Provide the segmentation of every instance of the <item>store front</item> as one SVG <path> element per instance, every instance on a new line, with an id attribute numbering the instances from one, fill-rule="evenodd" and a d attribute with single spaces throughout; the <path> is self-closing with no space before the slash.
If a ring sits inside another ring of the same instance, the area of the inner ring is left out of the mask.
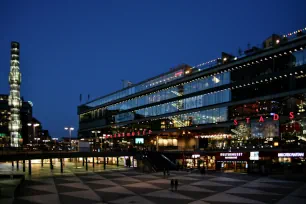
<path id="1" fill-rule="evenodd" d="M 280 152 L 282 153 L 277 153 L 277 157 L 272 158 L 273 170 L 277 172 L 290 173 L 305 173 L 306 171 L 305 153 L 303 152 Z"/>
<path id="2" fill-rule="evenodd" d="M 226 172 L 247 172 L 248 170 L 248 162 L 250 155 L 250 153 L 248 152 L 220 152 L 222 153 L 217 153 L 216 158 L 216 170 L 218 170 Z"/>

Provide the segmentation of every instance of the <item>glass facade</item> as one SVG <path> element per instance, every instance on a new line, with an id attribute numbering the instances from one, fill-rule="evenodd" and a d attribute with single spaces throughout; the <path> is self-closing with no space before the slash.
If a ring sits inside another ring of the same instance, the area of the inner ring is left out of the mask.
<path id="1" fill-rule="evenodd" d="M 200 111 L 184 114 L 174 115 L 176 116 L 165 117 L 169 120 L 167 128 L 172 128 L 189 127 L 187 126 L 206 124 L 222 122 L 227 121 L 228 117 L 228 114 L 227 107 L 222 107 L 224 108 L 218 108 Z"/>
<path id="2" fill-rule="evenodd" d="M 122 117 L 120 112 L 117 116 L 121 118 L 120 122 L 130 120 L 135 118 L 130 116 L 132 115 L 136 114 L 136 118 L 140 118 L 156 116 L 165 114 L 170 113 L 196 108 L 200 108 L 206 106 L 227 102 L 231 100 L 231 90 L 227 89 L 226 90 L 214 92 L 215 93 L 204 94 L 175 101 L 158 105 L 148 107 L 129 112 L 125 112 L 129 115 L 129 117 Z M 80 115 L 80 122 L 91 120 L 95 118 L 100 118 L 104 117 L 106 112 L 115 110 L 101 109 L 103 108 Z"/>
<path id="3" fill-rule="evenodd" d="M 223 85 L 230 83 L 230 72 L 225 72 L 227 73 L 218 74 L 214 76 L 206 77 L 195 80 L 190 82 L 175 86 L 165 89 L 146 95 L 135 98 L 106 107 L 107 110 L 116 110 L 121 111 L 130 109 L 158 102 L 193 93 L 211 88 L 217 87 Z"/>
<path id="4" fill-rule="evenodd" d="M 86 104 L 85 105 L 89 107 L 94 107 L 105 104 L 112 101 L 128 96 L 147 89 L 167 83 L 180 78 L 184 76 L 184 69 L 179 69 L 174 72 L 167 74 L 140 84 L 121 91 L 102 98 Z"/>

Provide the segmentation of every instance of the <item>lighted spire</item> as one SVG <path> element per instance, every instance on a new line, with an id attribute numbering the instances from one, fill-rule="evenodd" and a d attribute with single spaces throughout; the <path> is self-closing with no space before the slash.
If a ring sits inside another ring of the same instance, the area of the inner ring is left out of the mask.
<path id="1" fill-rule="evenodd" d="M 11 147 L 19 147 L 20 145 L 20 132 L 22 125 L 20 119 L 20 109 L 22 105 L 22 102 L 20 98 L 20 90 L 21 78 L 21 74 L 19 70 L 19 43 L 17 42 L 12 42 L 11 45 L 11 50 L 10 71 L 9 75 L 10 93 L 8 103 L 11 109 L 11 118 L 9 122 L 9 129 L 11 141 L 10 143 Z"/>

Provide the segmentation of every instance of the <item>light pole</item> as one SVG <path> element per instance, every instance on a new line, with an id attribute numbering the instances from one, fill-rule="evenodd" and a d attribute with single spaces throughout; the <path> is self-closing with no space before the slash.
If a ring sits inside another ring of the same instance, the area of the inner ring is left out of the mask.
<path id="1" fill-rule="evenodd" d="M 95 144 L 97 137 L 97 133 L 101 133 L 101 131 L 92 131 L 92 133 L 95 133 L 94 146 L 95 149 Z"/>
<path id="2" fill-rule="evenodd" d="M 71 131 L 75 130 L 74 129 L 73 127 L 65 127 L 64 129 L 69 131 L 70 141 L 70 147 L 72 147 L 71 144 Z"/>
<path id="3" fill-rule="evenodd" d="M 33 128 L 33 136 L 32 134 L 34 140 L 35 138 L 35 127 L 37 127 L 41 124 L 35 123 L 29 123 L 27 124 L 30 128 L 31 125 Z M 38 143 L 38 139 L 36 139 L 37 141 L 37 145 Z"/>

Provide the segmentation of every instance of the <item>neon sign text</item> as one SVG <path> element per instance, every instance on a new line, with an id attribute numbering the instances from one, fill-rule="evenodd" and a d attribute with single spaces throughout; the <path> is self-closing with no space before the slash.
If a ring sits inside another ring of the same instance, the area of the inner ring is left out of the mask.
<path id="1" fill-rule="evenodd" d="M 274 121 L 278 121 L 279 119 L 279 115 L 277 114 L 273 114 L 273 119 Z M 294 117 L 294 112 L 290 112 L 288 117 L 289 117 L 290 120 L 293 120 L 295 116 Z M 263 116 L 260 116 L 259 120 L 257 121 L 260 122 L 264 122 L 265 120 Z M 238 120 L 234 119 L 236 120 L 233 121 L 234 125 L 238 125 Z M 246 123 L 250 123 L 250 118 L 246 118 Z"/>
<path id="2" fill-rule="evenodd" d="M 304 153 L 278 153 L 278 157 L 304 157 Z"/>

